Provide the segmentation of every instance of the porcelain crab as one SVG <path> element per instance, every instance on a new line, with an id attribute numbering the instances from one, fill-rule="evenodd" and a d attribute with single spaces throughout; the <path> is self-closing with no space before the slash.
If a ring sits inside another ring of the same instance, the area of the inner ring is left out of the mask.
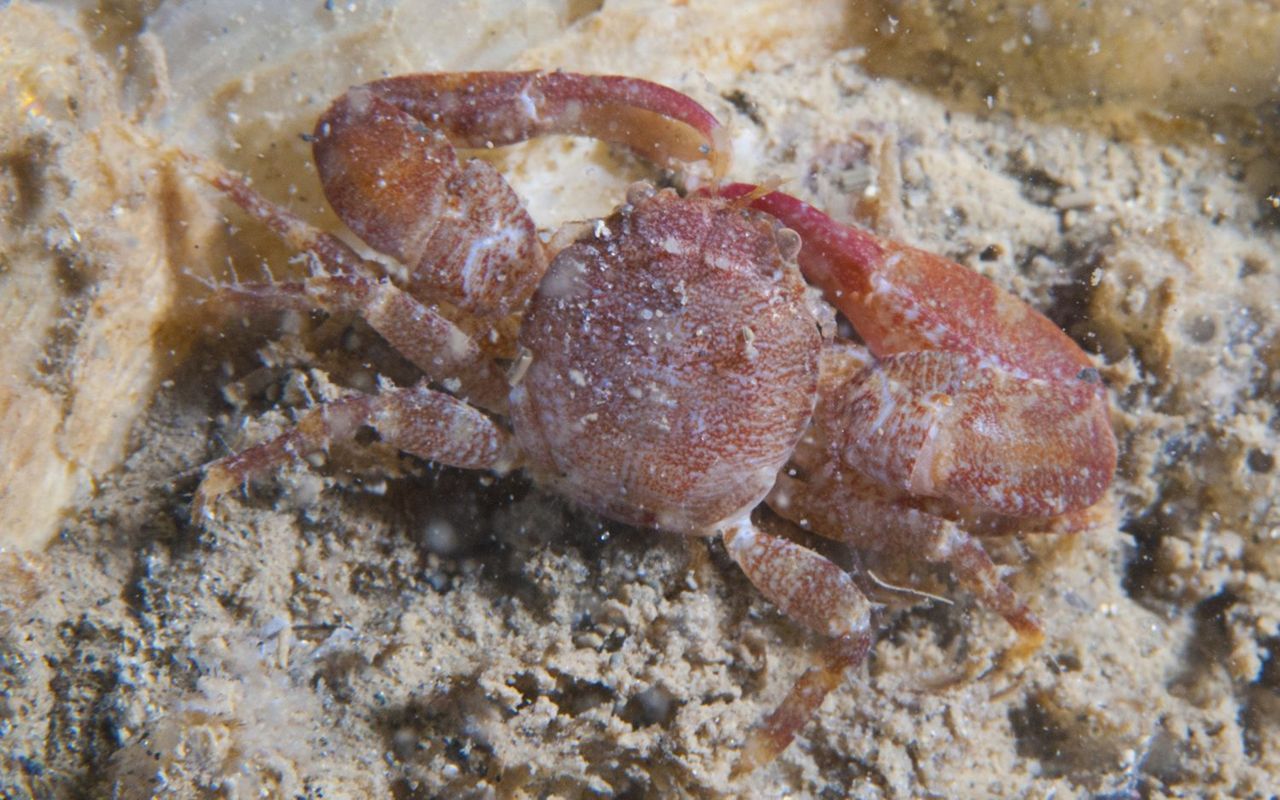
<path id="1" fill-rule="evenodd" d="M 354 88 L 336 100 L 314 127 L 314 158 L 330 206 L 365 243 L 404 266 L 395 277 L 330 233 L 318 230 L 264 199 L 236 174 L 193 160 L 196 172 L 318 264 L 307 280 L 224 286 L 219 295 L 251 306 L 355 312 L 422 371 L 421 382 L 317 405 L 280 437 L 210 463 L 195 496 L 196 514 L 211 513 L 215 499 L 251 478 L 371 427 L 389 445 L 435 463 L 498 472 L 521 468 L 543 485 L 613 520 L 693 536 L 722 536 L 727 553 L 759 590 L 791 619 L 828 638 L 823 654 L 746 743 L 738 772 L 766 763 L 780 753 L 873 642 L 872 606 L 850 575 L 820 554 L 752 522 L 759 503 L 827 538 L 949 566 L 958 581 L 1034 646 L 1041 624 L 1001 578 L 976 537 L 993 532 L 1077 529 L 1110 482 L 1117 458 L 1105 391 L 1088 356 L 1046 317 L 959 263 L 842 224 L 786 193 L 721 182 L 687 195 L 637 184 L 611 216 L 544 240 L 513 190 L 484 160 L 460 160 L 454 149 L 503 145 L 550 133 L 607 139 L 664 168 L 703 162 L 718 180 L 729 166 L 718 120 L 683 93 L 640 79 L 547 72 L 396 76 Z M 848 318 L 861 343 L 834 336 L 832 306 Z"/>

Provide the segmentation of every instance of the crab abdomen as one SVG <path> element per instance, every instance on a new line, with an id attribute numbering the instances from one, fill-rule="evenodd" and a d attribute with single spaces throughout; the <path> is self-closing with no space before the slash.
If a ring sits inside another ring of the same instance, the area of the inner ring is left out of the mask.
<path id="1" fill-rule="evenodd" d="M 714 198 L 683 198 L 664 192 L 633 195 L 633 201 L 557 256 L 529 306 L 520 341 L 533 356 L 528 371 L 511 395 L 512 422 L 528 468 L 540 482 L 613 519 L 687 533 L 711 533 L 720 522 L 747 511 L 764 498 L 807 424 L 815 404 L 821 339 L 796 265 L 779 250 L 776 222 Z"/>

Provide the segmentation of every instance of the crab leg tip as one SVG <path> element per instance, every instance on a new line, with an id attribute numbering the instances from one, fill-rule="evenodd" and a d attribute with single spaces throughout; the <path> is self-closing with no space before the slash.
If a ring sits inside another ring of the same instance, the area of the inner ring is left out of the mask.
<path id="1" fill-rule="evenodd" d="M 203 522 L 215 519 L 215 506 L 218 498 L 235 488 L 237 482 L 233 474 L 224 467 L 218 464 L 214 464 L 208 468 L 203 479 L 197 488 L 192 499 L 191 514 L 193 521 Z"/>
<path id="2" fill-rule="evenodd" d="M 865 660 L 874 640 L 871 630 L 865 630 L 829 641 L 815 665 L 810 667 L 799 679 L 779 706 L 758 726 L 751 731 L 739 759 L 731 771 L 731 779 L 736 780 L 771 762 L 787 748 L 800 730 L 812 717 L 829 693 L 840 686 L 849 670 L 855 668 Z"/>
<path id="3" fill-rule="evenodd" d="M 1024 661 L 1036 653 L 1041 647 L 1046 639 L 1043 629 L 1039 627 L 1039 623 L 1032 616 L 1031 621 L 1036 624 L 1036 629 L 1017 629 L 1018 640 L 1014 646 L 1004 652 L 999 660 L 999 668 L 1004 671 Z"/>

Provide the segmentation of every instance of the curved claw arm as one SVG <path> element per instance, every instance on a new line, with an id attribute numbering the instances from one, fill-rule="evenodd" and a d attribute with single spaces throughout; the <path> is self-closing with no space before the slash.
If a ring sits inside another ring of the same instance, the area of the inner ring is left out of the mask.
<path id="1" fill-rule="evenodd" d="M 847 316 L 874 354 L 880 357 L 911 351 L 943 350 L 974 355 L 1017 376 L 1059 381 L 1097 380 L 1091 359 L 1057 325 L 1019 299 L 972 270 L 932 253 L 875 236 L 864 230 L 837 222 L 819 210 L 782 192 L 770 192 L 750 200 L 750 207 L 771 215 L 802 236 L 803 246 L 798 261 L 808 280 L 822 289 L 828 300 Z M 725 198 L 748 197 L 759 190 L 754 185 L 733 183 L 719 189 Z"/>
<path id="2" fill-rule="evenodd" d="M 672 89 L 645 80 L 619 76 L 591 76 L 572 73 L 531 71 L 527 72 L 470 72 L 404 75 L 376 81 L 351 91 L 366 91 L 444 133 L 456 147 L 473 148 L 511 144 L 546 134 L 586 135 L 630 148 L 640 157 L 665 167 L 706 160 L 718 178 L 727 168 L 728 150 L 720 146 L 721 126 L 714 116 L 692 99 Z"/>

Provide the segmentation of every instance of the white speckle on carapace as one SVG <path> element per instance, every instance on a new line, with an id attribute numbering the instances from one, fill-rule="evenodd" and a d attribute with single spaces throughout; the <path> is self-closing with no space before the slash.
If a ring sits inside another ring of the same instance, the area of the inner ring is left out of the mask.
<path id="1" fill-rule="evenodd" d="M 561 252 L 554 261 L 551 269 L 546 274 L 538 290 L 542 296 L 562 300 L 570 300 L 589 288 L 583 279 L 587 270 L 587 262 L 572 249 Z"/>
<path id="2" fill-rule="evenodd" d="M 708 266 L 718 270 L 733 271 L 737 266 L 737 261 L 719 254 L 712 254 L 704 257 L 704 261 Z"/>
<path id="3" fill-rule="evenodd" d="M 674 255 L 681 255 L 687 252 L 687 249 L 678 238 L 669 235 L 662 240 L 660 244 L 661 249 L 665 252 Z"/>
<path id="4" fill-rule="evenodd" d="M 684 279 L 681 279 L 674 288 L 674 291 L 681 306 L 688 306 L 689 298 L 687 287 Z"/>

